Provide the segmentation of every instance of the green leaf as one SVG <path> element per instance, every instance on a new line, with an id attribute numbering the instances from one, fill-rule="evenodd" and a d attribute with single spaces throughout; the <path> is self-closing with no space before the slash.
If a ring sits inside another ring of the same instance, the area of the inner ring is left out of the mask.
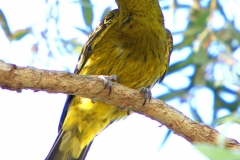
<path id="1" fill-rule="evenodd" d="M 74 47 L 72 51 L 72 52 L 81 53 L 82 49 L 82 46 L 80 45 L 78 45 Z"/>
<path id="2" fill-rule="evenodd" d="M 9 40 L 11 36 L 11 30 L 10 32 L 9 25 L 8 24 L 5 16 L 1 9 L 0 10 L 0 24 L 5 34 L 8 38 Z"/>
<path id="3" fill-rule="evenodd" d="M 207 157 L 212 160 L 239 160 L 240 158 L 240 152 L 238 152 L 231 150 L 226 149 L 222 147 L 209 144 L 199 143 L 198 143 L 194 145 L 196 149 L 206 156 Z"/>
<path id="4" fill-rule="evenodd" d="M 157 98 L 164 101 L 167 101 L 177 97 L 180 97 L 187 94 L 188 92 L 189 91 L 185 88 L 183 89 L 174 91 L 174 92 L 167 93 L 163 95 L 156 97 Z"/>
<path id="5" fill-rule="evenodd" d="M 197 51 L 199 52 L 193 54 L 193 59 L 192 60 L 194 64 L 201 66 L 205 66 L 210 60 L 205 50 L 202 49 L 204 48 L 199 48 L 201 49 Z"/>
<path id="6" fill-rule="evenodd" d="M 84 21 L 86 25 L 90 27 L 92 23 L 93 19 L 93 9 L 92 4 L 90 0 L 81 0 L 82 13 L 84 17 Z"/>
<path id="7" fill-rule="evenodd" d="M 213 125 L 219 125 L 229 123 L 235 123 L 240 124 L 240 113 L 237 112 L 233 112 L 232 114 L 225 116 L 215 120 L 213 123 L 215 124 Z"/>
<path id="8" fill-rule="evenodd" d="M 71 52 L 81 53 L 82 49 L 82 45 L 79 40 L 80 39 L 76 39 L 66 40 L 68 41 L 61 39 L 63 40 L 61 40 L 65 47 Z"/>
<path id="9" fill-rule="evenodd" d="M 21 39 L 31 32 L 31 28 L 27 28 L 25 29 L 21 29 L 17 30 L 14 32 L 12 34 L 10 38 L 12 40 L 20 40 Z"/>
<path id="10" fill-rule="evenodd" d="M 193 9 L 191 11 L 190 22 L 187 28 L 184 32 L 184 38 L 182 42 L 181 43 L 174 46 L 174 49 L 178 49 L 182 48 L 186 46 L 191 46 L 195 39 L 197 38 L 198 34 L 202 32 L 206 27 L 207 20 L 210 14 L 210 10 L 208 9 L 201 9 L 197 10 Z"/>

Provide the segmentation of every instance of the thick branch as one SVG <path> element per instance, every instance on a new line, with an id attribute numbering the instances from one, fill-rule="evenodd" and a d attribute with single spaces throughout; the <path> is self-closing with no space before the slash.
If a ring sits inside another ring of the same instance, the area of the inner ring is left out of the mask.
<path id="1" fill-rule="evenodd" d="M 113 83 L 111 94 L 109 96 L 109 89 L 104 89 L 103 81 L 97 76 L 81 76 L 64 72 L 41 70 L 31 67 L 18 67 L 15 65 L 7 64 L 0 60 L 0 86 L 4 89 L 15 90 L 19 92 L 23 89 L 31 89 L 35 91 L 45 91 L 49 93 L 60 93 L 71 94 L 93 99 L 95 101 L 99 101 L 120 106 L 124 106 L 129 109 L 153 119 L 166 126 L 180 136 L 184 138 L 191 143 L 202 142 L 217 144 L 219 135 L 220 133 L 214 129 L 206 125 L 193 121 L 174 108 L 166 104 L 160 100 L 154 99 L 148 102 L 143 107 L 143 97 L 138 90 L 134 90 L 117 83 Z M 225 144 L 226 147 L 236 149 L 240 151 L 240 144 L 235 140 L 226 137 Z"/>

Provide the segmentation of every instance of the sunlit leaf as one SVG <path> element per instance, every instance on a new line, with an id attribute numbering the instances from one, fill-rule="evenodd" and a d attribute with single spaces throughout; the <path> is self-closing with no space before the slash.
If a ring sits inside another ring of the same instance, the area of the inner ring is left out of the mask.
<path id="1" fill-rule="evenodd" d="M 175 49 L 180 49 L 187 46 L 191 46 L 193 43 L 195 39 L 196 33 L 195 35 L 185 36 L 184 37 L 183 41 L 180 43 L 175 45 L 174 48 Z"/>
<path id="2" fill-rule="evenodd" d="M 82 13 L 84 18 L 84 21 L 87 26 L 91 26 L 93 19 L 93 9 L 92 4 L 90 0 L 81 0 Z"/>
<path id="3" fill-rule="evenodd" d="M 69 40 L 65 41 L 67 40 L 61 40 L 64 45 L 70 52 L 81 53 L 82 47 L 82 45 L 79 41 L 79 39 L 73 39 Z"/>
<path id="4" fill-rule="evenodd" d="M 221 147 L 208 144 L 199 143 L 194 145 L 197 150 L 199 151 L 208 158 L 212 160 L 239 160 L 240 156 L 240 152 L 237 152 L 232 150 L 228 150 L 224 148 Z"/>
<path id="5" fill-rule="evenodd" d="M 75 46 L 72 51 L 72 52 L 81 53 L 82 49 L 82 46 L 78 45 L 79 46 Z"/>
<path id="6" fill-rule="evenodd" d="M 10 38 L 12 40 L 19 40 L 26 36 L 27 35 L 31 32 L 31 28 L 27 28 L 25 29 L 21 29 L 17 30 L 14 32 L 12 34 Z"/>
<path id="7" fill-rule="evenodd" d="M 5 34 L 8 38 L 8 40 L 11 35 L 11 32 L 9 28 L 9 26 L 7 22 L 7 20 L 4 14 L 0 8 L 0 24 Z"/>

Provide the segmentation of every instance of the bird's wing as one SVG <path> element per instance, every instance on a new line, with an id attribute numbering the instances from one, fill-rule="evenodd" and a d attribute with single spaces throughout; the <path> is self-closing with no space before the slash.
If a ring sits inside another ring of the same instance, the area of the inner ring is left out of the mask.
<path id="1" fill-rule="evenodd" d="M 108 13 L 103 19 L 100 23 L 98 27 L 89 35 L 89 39 L 88 40 L 85 44 L 79 57 L 78 64 L 77 64 L 74 72 L 75 74 L 79 74 L 81 70 L 87 61 L 87 60 L 91 54 L 93 49 L 110 27 L 111 26 L 115 23 L 115 20 L 119 13 L 120 12 L 116 9 Z M 68 109 L 68 107 L 71 101 L 74 96 L 73 95 L 69 95 L 67 98 L 62 114 L 59 125 L 59 132 L 61 128 L 66 116 Z"/>
<path id="2" fill-rule="evenodd" d="M 173 49 L 173 40 L 171 32 L 167 29 L 165 29 L 166 33 L 166 38 L 167 44 L 166 42 L 167 47 L 164 59 L 164 65 L 166 66 L 166 70 L 165 71 L 161 76 L 159 80 L 159 83 L 163 81 L 161 80 L 163 80 L 165 76 L 169 65 L 170 59 L 171 54 Z"/>
<path id="3" fill-rule="evenodd" d="M 89 39 L 88 40 L 84 46 L 82 50 L 81 54 L 79 58 L 79 60 L 74 73 L 79 74 L 79 73 L 89 57 L 91 55 L 92 51 L 98 43 L 106 33 L 110 27 L 114 24 L 115 24 L 117 18 L 119 14 L 119 10 L 115 9 L 106 15 L 100 23 L 98 27 L 89 35 Z"/>
<path id="4" fill-rule="evenodd" d="M 106 33 L 111 26 L 115 23 L 117 18 L 120 12 L 116 9 L 108 13 L 103 19 L 100 23 L 98 27 L 89 35 L 89 39 L 88 40 L 85 44 L 83 48 L 79 58 L 78 63 L 74 72 L 75 74 L 79 74 L 81 70 L 87 61 L 92 52 L 94 48 Z M 74 97 L 74 95 L 69 95 L 65 103 L 62 114 L 60 120 L 58 129 L 59 133 L 57 139 L 56 139 L 52 148 L 46 159 L 47 160 L 53 160 L 58 159 L 56 155 L 59 151 L 59 145 L 61 144 L 61 140 L 64 133 L 61 129 L 67 114 L 68 108 L 71 102 Z M 92 143 L 91 141 L 90 144 L 84 148 L 78 159 L 79 160 L 84 160 L 90 147 Z"/>

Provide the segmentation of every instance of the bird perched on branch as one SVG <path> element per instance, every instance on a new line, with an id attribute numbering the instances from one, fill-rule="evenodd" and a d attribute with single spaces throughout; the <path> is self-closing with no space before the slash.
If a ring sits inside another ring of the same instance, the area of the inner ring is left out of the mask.
<path id="1" fill-rule="evenodd" d="M 165 76 L 169 63 L 169 59 L 173 45 L 171 32 L 164 27 L 164 18 L 158 0 L 116 0 L 118 9 L 112 11 L 105 16 L 98 27 L 91 33 L 88 40 L 83 48 L 76 68 L 75 73 L 81 75 L 103 75 L 108 76 L 113 75 L 117 76 L 121 84 L 134 89 L 141 89 L 147 92 L 157 81 L 161 82 Z M 46 160 L 84 160 L 88 150 L 95 136 L 97 135 L 111 123 L 121 119 L 128 115 L 128 111 L 113 105 L 100 102 L 92 102 L 91 99 L 83 98 L 79 96 L 69 95 L 66 101 L 59 126 L 59 134 Z"/>

